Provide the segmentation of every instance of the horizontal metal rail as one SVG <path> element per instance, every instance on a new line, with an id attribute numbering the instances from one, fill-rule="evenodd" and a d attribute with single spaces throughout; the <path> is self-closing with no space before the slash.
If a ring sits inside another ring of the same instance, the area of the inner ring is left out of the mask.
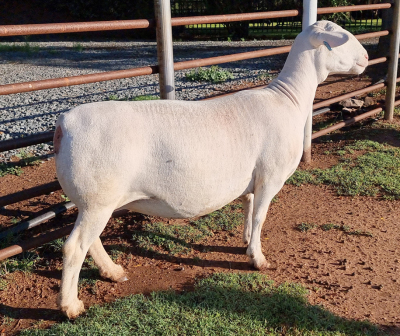
<path id="1" fill-rule="evenodd" d="M 20 191 L 15 193 L 0 197 L 0 207 L 26 200 L 35 197 L 50 193 L 62 189 L 58 181 L 54 181 L 49 183 L 38 186 Z"/>
<path id="2" fill-rule="evenodd" d="M 316 139 L 317 138 L 344 127 L 359 121 L 363 120 L 376 114 L 384 110 L 380 107 L 374 109 L 370 111 L 354 117 L 352 118 L 336 124 L 325 129 L 316 132 L 312 134 L 312 139 Z"/>
<path id="3" fill-rule="evenodd" d="M 386 9 L 391 8 L 392 5 L 389 3 L 383 3 L 379 4 L 363 5 L 348 6 L 328 7 L 322 7 L 317 9 L 317 14 L 327 14 L 341 12 L 349 12 L 356 11 L 369 10 Z"/>
<path id="4" fill-rule="evenodd" d="M 33 238 L 15 245 L 10 246 L 6 248 L 0 250 L 0 261 L 16 255 L 34 248 L 36 248 L 42 245 L 63 237 L 67 235 L 73 230 L 74 224 L 71 224 L 66 226 Z"/>
<path id="5" fill-rule="evenodd" d="M 154 74 L 159 72 L 158 66 L 149 66 L 130 69 L 98 73 L 83 75 L 59 78 L 50 79 L 35 81 L 11 84 L 0 85 L 0 95 L 6 95 L 10 94 L 34 91 L 55 88 L 65 87 L 73 85 L 77 85 L 120 79 L 140 76 Z"/>
<path id="6" fill-rule="evenodd" d="M 4 25 L 0 26 L 0 36 L 13 36 L 28 35 L 47 34 L 72 33 L 94 31 L 126 30 L 131 29 L 142 29 L 155 27 L 155 20 L 141 19 L 139 20 L 103 21 L 87 22 L 58 23 L 40 24 L 16 25 Z M 275 11 L 252 13 L 231 14 L 188 17 L 177 17 L 171 19 L 171 26 L 177 26 L 198 24 L 219 23 L 267 19 L 289 17 L 300 16 L 300 10 L 285 10 L 283 11 Z M 382 4 L 362 5 L 318 8 L 317 13 L 320 14 L 365 10 L 386 9 L 391 7 L 391 3 L 384 3 Z"/>
<path id="7" fill-rule="evenodd" d="M 51 132 L 46 132 L 27 136 L 14 139 L 12 139 L 0 141 L 0 152 L 21 148 L 33 145 L 49 142 L 53 140 L 54 131 Z"/>
<path id="8" fill-rule="evenodd" d="M 0 239 L 3 239 L 10 235 L 13 235 L 22 231 L 31 229 L 41 224 L 46 221 L 55 217 L 56 215 L 75 207 L 75 204 L 71 202 L 66 202 L 68 203 L 63 203 L 51 208 L 46 212 L 39 216 L 21 223 L 10 228 L 4 231 L 0 232 Z"/>

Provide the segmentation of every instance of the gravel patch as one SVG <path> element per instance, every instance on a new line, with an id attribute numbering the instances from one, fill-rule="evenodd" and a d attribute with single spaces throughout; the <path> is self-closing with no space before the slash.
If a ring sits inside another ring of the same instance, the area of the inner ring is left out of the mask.
<path id="1" fill-rule="evenodd" d="M 156 42 L 34 42 L 24 51 L 6 51 L 0 48 L 0 85 L 39 80 L 126 69 L 157 64 Z M 115 99 L 128 99 L 142 95 L 159 95 L 158 74 L 124 79 L 24 93 L 0 96 L 0 141 L 52 130 L 59 115 L 80 104 Z M 191 70 L 178 71 L 175 76 L 176 98 L 180 100 L 197 100 L 229 89 L 229 87 L 252 82 L 258 82 L 271 71 L 280 71 L 286 58 L 286 54 L 222 64 L 218 66 L 233 73 L 235 78 L 224 83 L 216 84 L 186 81 L 185 73 Z M 174 42 L 174 62 L 238 53 L 291 44 L 292 40 L 281 40 L 277 41 L 203 42 Z M 21 150 L 43 156 L 52 150 L 52 143 L 27 147 Z M 0 153 L 0 162 L 7 161 L 21 151 L 19 150 Z M 24 43 L 1 43 L 0 47 L 7 45 L 24 46 Z"/>

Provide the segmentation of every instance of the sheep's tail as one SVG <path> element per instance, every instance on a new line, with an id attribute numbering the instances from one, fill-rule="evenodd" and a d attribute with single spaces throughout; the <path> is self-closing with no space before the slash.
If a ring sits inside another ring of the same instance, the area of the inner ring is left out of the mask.
<path id="1" fill-rule="evenodd" d="M 62 129 L 60 125 L 57 125 L 54 135 L 53 139 L 54 151 L 54 152 L 56 155 L 59 154 L 60 149 L 61 145 L 61 142 L 63 135 Z"/>

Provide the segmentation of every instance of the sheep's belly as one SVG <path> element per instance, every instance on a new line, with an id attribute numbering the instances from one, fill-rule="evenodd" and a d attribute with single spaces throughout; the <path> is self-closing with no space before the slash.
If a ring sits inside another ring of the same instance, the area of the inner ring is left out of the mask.
<path id="1" fill-rule="evenodd" d="M 163 200 L 155 198 L 143 199 L 132 202 L 125 205 L 121 208 L 148 215 L 169 218 L 192 218 L 208 214 L 221 208 L 235 199 L 235 197 L 231 199 L 213 203 L 207 202 L 209 204 L 203 204 L 199 199 L 199 203 L 182 201 L 175 204 L 172 204 Z"/>

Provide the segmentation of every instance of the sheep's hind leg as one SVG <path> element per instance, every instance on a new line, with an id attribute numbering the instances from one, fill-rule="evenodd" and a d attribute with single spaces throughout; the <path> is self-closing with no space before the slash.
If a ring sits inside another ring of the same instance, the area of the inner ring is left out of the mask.
<path id="1" fill-rule="evenodd" d="M 65 243 L 63 247 L 63 271 L 60 291 L 57 302 L 60 309 L 69 318 L 74 318 L 81 314 L 84 310 L 84 306 L 82 301 L 78 299 L 78 284 L 79 274 L 81 267 L 89 248 L 100 235 L 107 223 L 112 213 L 112 209 L 94 210 L 84 209 L 83 212 L 80 208 L 79 214 L 74 229 Z"/>
<path id="2" fill-rule="evenodd" d="M 244 215 L 244 222 L 243 239 L 243 243 L 247 245 L 249 244 L 251 236 L 252 226 L 253 204 L 254 198 L 254 194 L 250 193 L 241 197 L 242 203 L 243 201 Z"/>
<path id="3" fill-rule="evenodd" d="M 262 252 L 261 241 L 261 232 L 271 200 L 282 187 L 284 182 L 280 183 L 272 183 L 269 180 L 269 183 L 261 183 L 255 188 L 254 197 L 254 203 L 252 227 L 251 239 L 248 247 L 246 253 L 250 258 L 250 263 L 257 269 L 262 270 L 270 267 L 270 266 Z"/>
<path id="4" fill-rule="evenodd" d="M 125 272 L 122 266 L 115 264 L 105 250 L 101 242 L 100 238 L 97 238 L 94 242 L 89 249 L 89 253 L 93 258 L 96 265 L 98 266 L 101 277 L 112 279 L 110 280 L 117 282 L 122 282 L 128 280 Z"/>

